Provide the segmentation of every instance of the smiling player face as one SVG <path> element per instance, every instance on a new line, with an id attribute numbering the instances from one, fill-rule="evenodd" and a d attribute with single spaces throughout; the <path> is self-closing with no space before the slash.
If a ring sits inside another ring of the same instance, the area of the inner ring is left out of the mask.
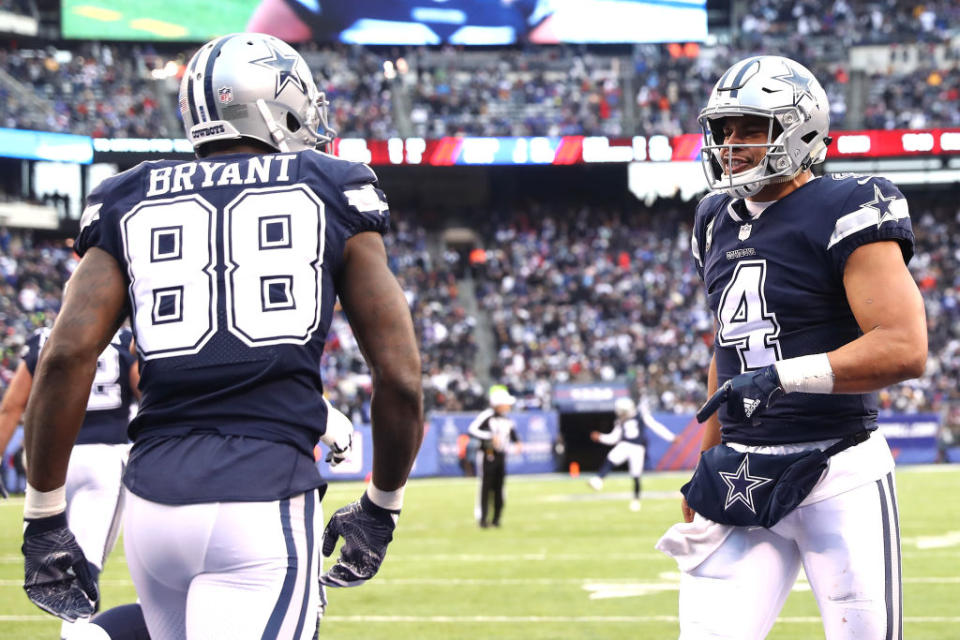
<path id="1" fill-rule="evenodd" d="M 756 167 L 767 153 L 768 149 L 764 146 L 737 146 L 741 145 L 767 145 L 768 139 L 770 120 L 764 117 L 748 116 L 733 116 L 724 118 L 721 124 L 722 143 L 732 147 L 725 147 L 721 152 L 722 167 L 725 175 L 735 175 Z"/>

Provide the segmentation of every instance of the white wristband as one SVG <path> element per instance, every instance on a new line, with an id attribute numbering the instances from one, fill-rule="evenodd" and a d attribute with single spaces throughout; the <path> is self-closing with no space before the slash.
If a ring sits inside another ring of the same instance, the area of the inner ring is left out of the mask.
<path id="1" fill-rule="evenodd" d="M 39 491 L 33 487 L 28 483 L 26 489 L 24 508 L 24 519 L 36 519 L 48 517 L 60 514 L 66 510 L 66 497 L 65 486 L 46 492 Z"/>
<path id="2" fill-rule="evenodd" d="M 384 491 L 379 489 L 371 482 L 367 488 L 366 493 L 371 502 L 380 507 L 392 511 L 398 511 L 402 508 L 405 485 L 394 491 Z"/>
<path id="3" fill-rule="evenodd" d="M 784 392 L 789 393 L 795 392 L 817 394 L 829 394 L 833 392 L 834 384 L 834 373 L 828 357 L 826 353 L 815 354 L 791 358 L 777 362 L 775 366 L 783 388 Z"/>

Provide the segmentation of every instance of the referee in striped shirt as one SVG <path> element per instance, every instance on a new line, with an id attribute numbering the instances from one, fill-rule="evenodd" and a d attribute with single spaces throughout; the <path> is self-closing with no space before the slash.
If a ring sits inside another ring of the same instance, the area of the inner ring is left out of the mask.
<path id="1" fill-rule="evenodd" d="M 480 441 L 477 466 L 479 477 L 479 488 L 475 510 L 475 516 L 481 529 L 488 527 L 488 506 L 491 495 L 493 500 L 493 512 L 490 524 L 499 528 L 504 501 L 504 484 L 506 473 L 506 452 L 508 443 L 519 443 L 515 422 L 506 415 L 517 400 L 503 387 L 497 386 L 490 390 L 490 408 L 480 413 L 468 427 L 468 433 Z"/>

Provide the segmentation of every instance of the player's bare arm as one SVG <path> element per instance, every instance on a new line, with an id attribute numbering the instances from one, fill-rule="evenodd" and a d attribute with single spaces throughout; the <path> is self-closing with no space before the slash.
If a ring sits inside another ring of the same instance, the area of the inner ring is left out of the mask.
<path id="1" fill-rule="evenodd" d="M 408 304 L 399 284 L 387 265 L 385 248 L 381 236 L 370 231 L 353 236 L 345 245 L 345 265 L 337 286 L 340 299 L 373 377 L 373 394 L 371 404 L 371 416 L 374 432 L 374 449 L 373 484 L 382 491 L 394 491 L 405 484 L 423 436 L 422 400 L 420 358 Z"/>
<path id="2" fill-rule="evenodd" d="M 39 491 L 50 491 L 64 485 L 71 450 L 83 420 L 98 358 L 126 316 L 125 300 L 126 290 L 123 275 L 113 257 L 99 249 L 92 249 L 84 257 L 73 275 L 65 296 L 63 306 L 41 354 L 25 419 L 25 446 L 29 461 L 28 483 Z"/>
<path id="3" fill-rule="evenodd" d="M 856 249 L 849 257 L 843 274 L 847 300 L 863 333 L 861 337 L 828 354 L 834 374 L 834 393 L 863 393 L 873 391 L 904 380 L 921 376 L 925 368 L 928 348 L 926 319 L 921 294 L 904 262 L 900 248 L 894 241 L 867 244 Z"/>
<path id="4" fill-rule="evenodd" d="M 322 552 L 325 557 L 331 555 L 339 538 L 344 538 L 338 561 L 320 578 L 321 584 L 332 587 L 360 586 L 376 574 L 385 555 L 402 506 L 404 487 L 423 437 L 422 398 L 420 360 L 407 301 L 398 283 L 388 267 L 382 236 L 373 232 L 361 232 L 347 241 L 344 251 L 344 266 L 337 282 L 337 291 L 358 343 L 372 373 L 371 419 L 373 431 L 373 470 L 371 482 L 361 499 L 334 512 L 324 532 Z"/>
<path id="5" fill-rule="evenodd" d="M 0 455 L 2 455 L 8 445 L 26 407 L 32 383 L 32 377 L 25 363 L 21 360 L 0 404 Z"/>

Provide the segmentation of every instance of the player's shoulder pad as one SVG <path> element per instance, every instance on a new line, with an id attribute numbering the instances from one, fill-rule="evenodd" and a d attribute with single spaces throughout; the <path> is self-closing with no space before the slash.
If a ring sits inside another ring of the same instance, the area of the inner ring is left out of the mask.
<path id="1" fill-rule="evenodd" d="M 332 184 L 341 193 L 346 205 L 360 213 L 373 213 L 382 214 L 389 209 L 385 196 L 379 188 L 377 176 L 369 166 L 363 163 L 343 159 L 320 151 L 309 150 L 302 153 L 309 167 L 308 173 L 319 173 L 323 180 Z"/>
<path id="2" fill-rule="evenodd" d="M 144 161 L 129 169 L 109 177 L 100 182 L 87 196 L 84 209 L 81 215 L 80 224 L 80 234 L 92 224 L 100 220 L 102 208 L 113 200 L 120 194 L 126 192 L 128 188 L 138 184 L 144 172 L 160 161 Z"/>
<path id="3" fill-rule="evenodd" d="M 20 351 L 20 358 L 25 359 L 32 357 L 32 362 L 27 364 L 31 369 L 31 373 L 39 353 L 50 334 L 51 329 L 48 327 L 42 327 L 37 329 L 28 337 Z"/>
<path id="4" fill-rule="evenodd" d="M 696 209 L 691 244 L 691 251 L 698 264 L 702 269 L 706 253 L 709 251 L 712 237 L 711 229 L 718 214 L 731 199 L 722 192 L 713 191 L 706 194 L 698 203 Z"/>
<path id="5" fill-rule="evenodd" d="M 894 184 L 885 178 L 877 176 L 865 176 L 853 174 L 841 174 L 828 177 L 840 190 L 835 201 L 841 203 L 834 211 L 832 218 L 833 227 L 828 243 L 829 249 L 848 238 L 866 229 L 884 230 L 885 228 L 910 227 L 909 208 L 906 198 Z"/>

